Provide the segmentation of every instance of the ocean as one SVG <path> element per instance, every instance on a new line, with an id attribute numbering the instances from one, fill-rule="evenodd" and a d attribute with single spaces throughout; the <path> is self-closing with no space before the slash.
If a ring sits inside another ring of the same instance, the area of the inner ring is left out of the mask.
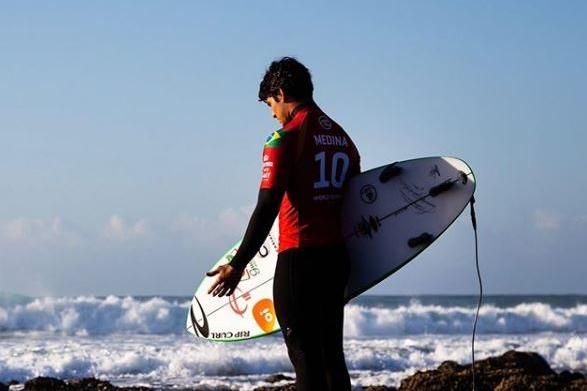
<path id="1" fill-rule="evenodd" d="M 245 390 L 268 384 L 264 381 L 269 375 L 279 373 L 294 376 L 280 333 L 253 340 L 234 343 L 214 343 L 196 339 L 184 332 L 186 312 L 191 298 L 158 296 L 143 297 L 119 296 L 39 297 L 35 298 L 12 295 L 0 295 L 0 382 L 21 381 L 38 376 L 50 376 L 64 379 L 92 376 L 111 381 L 115 385 L 144 385 L 167 390 L 191 387 L 204 390 L 222 386 Z M 353 386 L 381 385 L 398 386 L 401 379 L 419 370 L 436 367 L 446 359 L 468 364 L 471 360 L 471 335 L 477 300 L 476 296 L 365 296 L 357 298 L 347 305 L 345 313 L 345 352 Z M 479 319 L 475 359 L 501 354 L 510 349 L 539 352 L 558 372 L 565 369 L 587 373 L 587 296 L 571 295 L 496 296 L 485 296 Z"/>

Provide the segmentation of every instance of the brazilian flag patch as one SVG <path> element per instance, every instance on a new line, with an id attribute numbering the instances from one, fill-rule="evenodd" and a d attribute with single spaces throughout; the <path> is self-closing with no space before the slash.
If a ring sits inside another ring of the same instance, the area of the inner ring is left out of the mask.
<path id="1" fill-rule="evenodd" d="M 278 147 L 281 143 L 285 134 L 285 130 L 281 129 L 272 133 L 267 139 L 265 144 L 263 145 L 266 147 L 273 148 Z"/>

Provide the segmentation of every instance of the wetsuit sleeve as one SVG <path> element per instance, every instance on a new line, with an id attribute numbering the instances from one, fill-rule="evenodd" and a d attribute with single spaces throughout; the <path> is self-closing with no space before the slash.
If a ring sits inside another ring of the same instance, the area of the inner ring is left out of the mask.
<path id="1" fill-rule="evenodd" d="M 287 183 L 291 164 L 291 135 L 284 130 L 279 130 L 272 133 L 265 143 L 263 151 L 263 172 L 257 204 L 251 217 L 241 245 L 230 264 L 238 270 L 243 270 L 264 242 L 278 214 Z"/>
<path id="2" fill-rule="evenodd" d="M 274 132 L 267 140 L 264 146 L 263 153 L 263 171 L 260 189 L 274 189 L 285 190 L 290 175 L 290 171 L 293 161 L 293 155 L 295 143 L 294 135 L 291 131 L 279 130 Z"/>
<path id="3" fill-rule="evenodd" d="M 284 192 L 277 189 L 261 189 L 259 193 L 257 204 L 251 217 L 242 242 L 230 264 L 232 266 L 238 270 L 244 270 L 249 261 L 252 259 L 263 243 L 267 236 L 277 216 Z"/>

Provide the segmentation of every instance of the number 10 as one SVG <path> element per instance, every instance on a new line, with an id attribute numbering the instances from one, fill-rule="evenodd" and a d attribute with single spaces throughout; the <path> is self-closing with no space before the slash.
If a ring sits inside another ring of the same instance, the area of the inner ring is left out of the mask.
<path id="1" fill-rule="evenodd" d="M 326 152 L 321 152 L 315 155 L 315 161 L 319 162 L 320 168 L 320 177 L 318 182 L 314 182 L 314 189 L 328 188 L 331 185 L 338 189 L 342 188 L 349 166 L 349 158 L 347 154 L 342 152 L 337 152 L 332 156 L 331 175 L 330 181 L 327 179 L 326 166 Z M 339 164 L 343 165 L 339 173 Z"/>

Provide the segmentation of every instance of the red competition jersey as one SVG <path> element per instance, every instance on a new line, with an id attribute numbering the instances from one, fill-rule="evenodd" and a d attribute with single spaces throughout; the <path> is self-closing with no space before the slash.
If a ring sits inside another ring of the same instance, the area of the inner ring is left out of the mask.
<path id="1" fill-rule="evenodd" d="M 263 151 L 263 173 L 260 188 L 265 189 L 280 189 L 285 191 L 279 212 L 279 252 L 294 248 L 322 246 L 343 243 L 340 218 L 343 190 L 347 180 L 360 172 L 360 158 L 356 147 L 346 132 L 315 105 L 301 107 L 283 128 L 275 132 L 268 138 Z"/>

